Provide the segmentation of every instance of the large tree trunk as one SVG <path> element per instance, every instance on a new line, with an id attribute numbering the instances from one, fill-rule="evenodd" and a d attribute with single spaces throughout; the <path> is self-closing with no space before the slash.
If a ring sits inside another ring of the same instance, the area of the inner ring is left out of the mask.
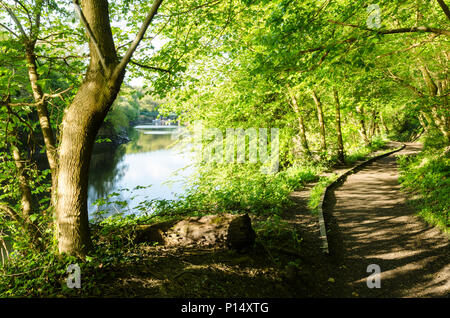
<path id="1" fill-rule="evenodd" d="M 87 197 L 89 167 L 92 150 L 97 133 L 104 119 L 118 92 L 118 87 L 113 89 L 108 86 L 108 81 L 99 73 L 83 83 L 74 100 L 65 114 L 62 125 L 62 132 L 60 150 L 60 160 L 58 172 L 57 203 L 56 207 L 57 231 L 59 251 L 82 256 L 91 246 L 88 220 Z"/>
<path id="2" fill-rule="evenodd" d="M 56 212 L 57 234 L 59 252 L 83 257 L 92 246 L 89 230 L 87 198 L 89 167 L 92 150 L 97 133 L 119 91 L 123 79 L 124 71 L 112 81 L 110 76 L 118 63 L 109 21 L 108 4 L 106 0 L 97 1 L 86 0 L 82 2 L 84 15 L 97 42 L 90 40 L 90 64 L 84 81 L 77 93 L 72 103 L 65 112 L 61 128 L 61 143 L 59 149 L 59 158 Z"/>
<path id="3" fill-rule="evenodd" d="M 316 105 L 317 109 L 318 118 L 320 131 L 321 141 L 321 147 L 323 151 L 327 150 L 326 138 L 325 127 L 324 117 L 323 113 L 322 104 L 320 100 L 314 90 L 312 92 L 312 96 Z"/>
<path id="4" fill-rule="evenodd" d="M 306 131 L 304 123 L 303 115 L 298 104 L 297 99 L 295 95 L 292 91 L 290 91 L 291 103 L 292 107 L 298 118 L 299 132 L 300 141 L 303 153 L 308 157 L 311 157 L 311 153 L 309 148 L 308 143 L 306 136 Z"/>
<path id="5" fill-rule="evenodd" d="M 336 125 L 337 143 L 337 153 L 338 161 L 343 163 L 345 161 L 344 152 L 344 148 L 342 134 L 341 126 L 340 105 L 339 97 L 338 92 L 336 88 L 334 88 L 335 108 L 335 121 Z"/>
<path id="6" fill-rule="evenodd" d="M 125 73 L 125 68 L 143 37 L 147 29 L 157 12 L 163 0 L 155 0 L 135 39 L 122 59 L 118 60 L 110 25 L 107 0 L 81 0 L 82 9 L 78 6 L 78 1 L 74 1 L 75 8 L 79 14 L 80 20 L 84 25 L 89 37 L 90 57 L 90 64 L 84 81 L 70 106 L 65 112 L 61 128 L 61 141 L 59 149 L 59 158 L 56 211 L 56 230 L 59 252 L 83 257 L 92 245 L 90 237 L 87 204 L 87 196 L 89 165 L 93 146 L 97 133 L 120 89 Z"/>

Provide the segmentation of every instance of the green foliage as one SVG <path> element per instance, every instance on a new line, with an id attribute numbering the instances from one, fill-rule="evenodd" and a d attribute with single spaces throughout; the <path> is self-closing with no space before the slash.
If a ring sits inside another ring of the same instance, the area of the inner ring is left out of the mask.
<path id="1" fill-rule="evenodd" d="M 281 214 L 285 208 L 291 204 L 288 194 L 297 189 L 301 189 L 305 183 L 316 179 L 319 168 L 315 167 L 292 167 L 284 171 L 271 175 L 264 174 L 255 169 L 231 166 L 220 169 L 220 175 L 217 168 L 210 167 L 201 169 L 201 176 L 196 176 L 188 186 L 187 193 L 181 196 L 175 201 L 155 201 L 153 207 L 156 211 L 186 214 L 186 213 L 205 214 L 225 212 L 238 213 L 249 213 L 267 216 Z"/>
<path id="2" fill-rule="evenodd" d="M 399 157 L 398 161 L 400 166 L 401 172 L 400 181 L 404 189 L 414 196 L 413 203 L 419 213 L 428 223 L 439 226 L 445 232 L 450 232 L 450 157 L 448 148 L 427 147 L 423 152 L 418 155 L 413 157 L 407 156 Z"/>
<path id="3" fill-rule="evenodd" d="M 313 214 L 317 214 L 319 210 L 322 196 L 324 193 L 326 188 L 337 179 L 338 175 L 334 174 L 333 175 L 325 177 L 321 177 L 316 185 L 311 189 L 310 196 L 308 202 L 308 207 Z"/>
<path id="4" fill-rule="evenodd" d="M 382 136 L 377 136 L 377 137 L 373 139 L 370 145 L 365 145 L 357 147 L 351 148 L 350 150 L 351 152 L 347 155 L 345 159 L 347 163 L 352 164 L 358 161 L 363 160 L 371 153 L 382 148 L 386 145 L 386 140 L 381 137 Z"/>
<path id="5" fill-rule="evenodd" d="M 131 241 L 118 239 L 120 228 L 158 218 L 222 212 L 248 212 L 267 218 L 262 225 L 264 235 L 278 234 L 283 225 L 279 216 L 289 204 L 288 193 L 316 180 L 326 167 L 336 162 L 336 137 L 334 88 L 340 93 L 342 132 L 347 163 L 353 163 L 383 145 L 385 135 L 400 140 L 411 140 L 422 130 L 430 129 L 428 134 L 440 139 L 448 127 L 448 40 L 446 34 L 411 32 L 413 25 L 444 29 L 449 23 L 436 1 L 379 1 L 383 12 L 380 30 L 367 29 L 367 1 L 285 1 L 186 1 L 164 1 L 145 38 L 134 55 L 136 62 L 128 68 L 131 77 L 143 80 L 143 89 L 124 88 L 108 114 L 105 125 L 116 135 L 141 116 L 154 118 L 161 111 L 164 115 L 176 114 L 188 125 L 202 119 L 206 127 L 215 127 L 223 131 L 228 128 L 280 128 L 280 171 L 272 175 L 261 174 L 257 165 L 200 165 L 195 178 L 189 182 L 186 194 L 175 200 L 151 200 L 142 202 L 136 209 L 142 216 L 118 215 L 98 219 L 99 233 L 108 239 L 96 238 L 95 251 L 81 265 L 86 278 L 85 291 L 67 290 L 61 281 L 68 263 L 76 260 L 55 255 L 49 208 L 49 171 L 32 163 L 26 165 L 33 197 L 34 212 L 30 217 L 44 234 L 42 240 L 51 250 L 44 253 L 27 252 L 30 237 L 23 235 L 19 224 L 0 216 L 0 227 L 14 242 L 14 254 L 0 277 L 0 296 L 79 296 L 85 292 L 98 293 L 98 285 L 108 275 L 97 270 L 127 261 L 126 251 L 133 249 Z M 64 4 L 54 1 L 14 2 L 9 3 L 32 39 L 38 39 L 36 48 L 38 83 L 43 92 L 50 95 L 72 87 L 64 98 L 50 99 L 48 105 L 53 130 L 58 131 L 64 111 L 79 87 L 88 64 L 85 58 L 87 38 L 84 28 L 71 9 Z M 0 14 L 0 200 L 19 212 L 21 194 L 17 176 L 18 172 L 10 152 L 12 145 L 18 146 L 25 157 L 32 157 L 35 151 L 44 153 L 35 108 L 29 105 L 34 102 L 24 57 L 25 47 L 20 32 L 2 5 Z M 401 158 L 403 187 L 421 196 L 418 207 L 426 220 L 448 229 L 448 165 L 448 140 L 439 146 L 427 145 L 427 150 L 416 158 Z M 112 29 L 118 56 L 123 56 L 153 3 L 143 1 L 109 1 Z M 317 111 L 311 96 L 312 89 L 321 97 L 328 149 L 322 149 Z M 99 214 L 110 213 L 105 206 L 128 212 L 130 208 L 113 193 L 99 203 Z M 312 157 L 298 150 L 299 116 L 302 116 Z M 332 178 L 321 178 L 312 192 L 310 208 L 315 211 L 324 188 Z M 437 95 L 427 82 L 424 70 L 428 71 L 439 91 Z M 291 89 L 299 100 L 299 110 L 294 110 L 289 93 Z M 151 95 L 164 96 L 164 106 L 158 107 L 162 100 L 154 100 Z M 407 33 L 385 32 L 400 28 L 407 29 Z M 11 111 L 6 103 L 22 103 Z M 36 16 L 42 16 L 40 23 L 29 21 Z"/>
<path id="6" fill-rule="evenodd" d="M 279 247 L 280 242 L 295 249 L 299 249 L 302 239 L 296 229 L 290 229 L 286 220 L 284 220 L 281 216 L 277 215 L 271 215 L 263 220 L 257 221 L 254 225 L 258 240 L 261 244 L 270 248 L 275 247 Z"/>

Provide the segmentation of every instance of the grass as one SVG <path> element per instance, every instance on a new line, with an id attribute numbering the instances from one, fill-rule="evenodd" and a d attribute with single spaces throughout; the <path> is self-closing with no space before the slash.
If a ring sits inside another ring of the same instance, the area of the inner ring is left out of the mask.
<path id="1" fill-rule="evenodd" d="M 332 175 L 324 177 L 320 177 L 319 181 L 311 190 L 308 205 L 309 210 L 315 215 L 317 215 L 321 201 L 322 196 L 328 186 L 334 182 L 338 177 L 337 173 Z"/>
<path id="2" fill-rule="evenodd" d="M 416 156 L 405 156 L 399 157 L 398 161 L 401 173 L 400 180 L 403 189 L 411 195 L 411 204 L 416 208 L 418 213 L 424 220 L 430 224 L 438 227 L 445 233 L 450 234 L 450 158 L 448 148 L 435 146 L 425 147 L 424 151 Z"/>

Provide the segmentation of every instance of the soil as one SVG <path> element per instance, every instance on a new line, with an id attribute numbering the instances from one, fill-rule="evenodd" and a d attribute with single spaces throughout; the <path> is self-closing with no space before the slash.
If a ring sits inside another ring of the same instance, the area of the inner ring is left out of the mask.
<path id="1" fill-rule="evenodd" d="M 327 224 L 330 253 L 324 254 L 320 247 L 318 218 L 307 209 L 307 201 L 312 184 L 291 194 L 293 206 L 286 211 L 280 230 L 257 240 L 254 249 L 238 252 L 223 248 L 141 246 L 135 254 L 129 256 L 135 261 L 114 267 L 115 280 L 99 286 L 104 297 L 197 297 L 201 298 L 262 297 L 290 298 L 313 297 L 450 297 L 450 247 L 449 238 L 438 230 L 426 224 L 415 215 L 414 207 L 408 205 L 407 196 L 400 190 L 395 155 L 390 155 L 374 162 L 352 175 L 331 191 L 326 201 L 325 219 Z M 367 279 L 373 272 L 366 272 L 369 264 L 379 265 L 381 288 L 368 288 Z M 412 154 L 420 150 L 420 144 L 408 144 L 399 154 Z M 264 219 L 252 217 L 252 222 L 257 232 L 264 226 Z"/>

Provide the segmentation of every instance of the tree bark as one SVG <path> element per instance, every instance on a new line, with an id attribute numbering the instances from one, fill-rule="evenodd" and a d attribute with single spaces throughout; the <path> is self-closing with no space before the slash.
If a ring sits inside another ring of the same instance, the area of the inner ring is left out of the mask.
<path id="1" fill-rule="evenodd" d="M 119 90 L 119 86 L 112 87 L 108 85 L 108 81 L 99 72 L 89 75 L 88 79 L 83 83 L 63 119 L 60 150 L 60 159 L 58 173 L 57 202 L 56 209 L 58 246 L 60 252 L 82 257 L 91 248 L 91 244 L 88 219 L 87 198 L 88 178 L 90 161 L 92 150 L 97 133 L 103 121 Z"/>
<path id="2" fill-rule="evenodd" d="M 29 218 L 32 213 L 32 202 L 31 191 L 29 185 L 29 179 L 26 173 L 26 168 L 23 161 L 18 148 L 15 145 L 11 146 L 13 155 L 14 162 L 16 166 L 17 170 L 17 174 L 21 195 L 21 199 L 22 215 L 25 219 L 29 219 Z"/>
<path id="3" fill-rule="evenodd" d="M 325 129 L 325 125 L 323 113 L 322 104 L 320 100 L 314 90 L 312 92 L 312 96 L 316 105 L 317 109 L 318 118 L 320 131 L 321 141 L 321 147 L 323 151 L 327 150 L 326 138 Z"/>
<path id="4" fill-rule="evenodd" d="M 363 107 L 356 107 L 356 111 L 359 117 L 360 127 L 359 131 L 363 140 L 363 141 L 366 145 L 370 145 L 370 139 L 369 139 L 367 134 L 366 125 L 364 117 L 364 111 Z"/>
<path id="5" fill-rule="evenodd" d="M 342 134 L 341 125 L 340 104 L 338 92 L 336 88 L 334 88 L 335 110 L 335 121 L 336 125 L 337 143 L 337 153 L 338 161 L 342 163 L 345 162 L 344 148 Z"/>
<path id="6" fill-rule="evenodd" d="M 57 184 L 58 155 L 56 141 L 51 125 L 47 104 L 42 89 L 38 83 L 39 77 L 37 72 L 35 52 L 34 54 L 35 47 L 33 43 L 26 45 L 26 57 L 28 70 L 28 74 L 32 90 L 41 129 L 46 149 L 46 154 L 51 172 L 52 180 L 52 205 L 55 205 L 56 199 L 54 195 Z"/>
<path id="7" fill-rule="evenodd" d="M 291 103 L 293 109 L 296 114 L 298 119 L 299 131 L 300 142 L 301 144 L 303 153 L 308 157 L 311 157 L 311 153 L 309 148 L 307 139 L 306 135 L 306 131 L 304 123 L 303 115 L 298 104 L 297 99 L 295 95 L 292 91 L 290 91 Z"/>
<path id="8" fill-rule="evenodd" d="M 0 202 L 0 211 L 6 212 L 14 221 L 18 222 L 21 227 L 24 234 L 25 235 L 30 238 L 31 248 L 39 250 L 42 250 L 42 245 L 39 239 L 41 238 L 41 234 L 37 225 L 32 220 L 30 217 L 33 211 L 32 206 L 32 200 L 29 177 L 26 171 L 27 167 L 24 163 L 25 161 L 22 157 L 19 150 L 16 145 L 11 145 L 11 149 L 15 165 L 17 169 L 17 176 L 21 199 L 21 213 L 18 213 L 6 204 Z"/>
<path id="9" fill-rule="evenodd" d="M 375 134 L 376 133 L 377 123 L 377 118 L 378 114 L 376 110 L 373 110 L 372 113 L 372 115 L 370 119 L 369 127 L 369 139 L 371 140 Z"/>
<path id="10" fill-rule="evenodd" d="M 92 246 L 89 228 L 87 201 L 88 178 L 90 161 L 92 150 L 97 133 L 119 91 L 123 80 L 124 72 L 113 82 L 109 78 L 118 63 L 109 21 L 108 4 L 107 0 L 84 0 L 82 4 L 84 16 L 88 24 L 93 37 L 89 41 L 91 59 L 84 81 L 71 104 L 65 112 L 61 127 L 61 143 L 59 149 L 59 158 L 56 212 L 57 234 L 59 252 L 83 257 Z"/>
<path id="11" fill-rule="evenodd" d="M 389 128 L 387 126 L 386 122 L 384 121 L 384 117 L 381 111 L 380 114 L 380 120 L 384 130 L 386 134 L 389 134 L 390 132 Z"/>
<path id="12" fill-rule="evenodd" d="M 442 115 L 440 114 L 440 110 L 438 105 L 434 104 L 430 106 L 432 116 L 436 125 L 439 129 L 443 135 L 447 143 L 450 143 L 450 134 L 448 122 L 448 116 Z M 423 79 L 428 88 L 431 97 L 435 98 L 440 94 L 438 93 L 443 93 L 442 87 L 443 83 L 439 83 L 439 86 L 436 84 L 427 68 L 423 65 L 419 67 L 422 74 Z M 444 95 L 442 97 L 444 107 L 446 108 L 442 111 L 445 112 L 448 106 L 447 97 L 448 96 Z"/>

